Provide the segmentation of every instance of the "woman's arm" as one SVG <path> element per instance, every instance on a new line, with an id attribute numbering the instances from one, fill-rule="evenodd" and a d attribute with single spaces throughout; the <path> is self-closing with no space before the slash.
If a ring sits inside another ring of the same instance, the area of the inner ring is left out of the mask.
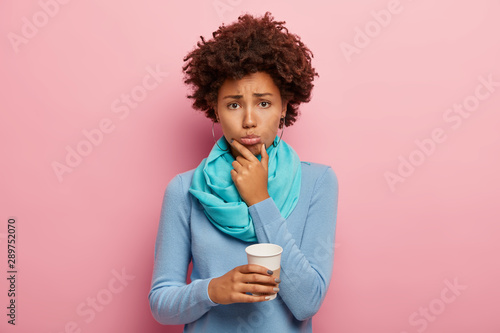
<path id="1" fill-rule="evenodd" d="M 154 266 L 151 290 L 148 296 L 152 313 L 155 319 L 160 323 L 173 325 L 184 324 L 195 321 L 217 304 L 211 301 L 208 295 L 208 285 L 211 279 L 196 280 L 186 285 L 188 266 L 191 259 L 190 228 L 189 224 L 190 212 L 190 200 L 187 191 L 183 189 L 182 177 L 177 176 L 168 185 L 164 196 L 159 225 L 155 246 Z"/>
<path id="2" fill-rule="evenodd" d="M 259 243 L 272 243 L 280 245 L 283 249 L 281 261 L 281 281 L 279 294 L 297 320 L 304 320 L 310 318 L 318 311 L 325 297 L 332 273 L 334 241 L 337 209 L 338 187 L 337 179 L 332 169 L 328 167 L 316 180 L 314 186 L 304 229 L 301 240 L 294 239 L 288 230 L 285 220 L 281 215 L 272 198 L 267 199 L 251 206 L 249 210 L 254 223 Z"/>

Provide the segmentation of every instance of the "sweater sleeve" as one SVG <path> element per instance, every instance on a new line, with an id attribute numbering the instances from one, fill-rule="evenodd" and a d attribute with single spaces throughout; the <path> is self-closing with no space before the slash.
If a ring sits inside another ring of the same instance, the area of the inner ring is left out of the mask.
<path id="1" fill-rule="evenodd" d="M 294 239 L 287 228 L 286 221 L 281 214 L 271 197 L 252 206 L 249 209 L 256 229 L 256 233 L 259 243 L 272 243 L 280 245 L 283 249 L 281 261 L 281 279 L 279 295 L 297 320 L 305 320 L 311 318 L 319 309 L 325 297 L 330 281 L 333 265 L 333 256 L 338 196 L 338 184 L 336 175 L 329 166 L 322 175 L 316 179 L 312 194 L 306 221 L 301 240 Z"/>
<path id="2" fill-rule="evenodd" d="M 195 280 L 186 285 L 188 266 L 191 259 L 190 229 L 189 224 L 190 213 L 189 196 L 187 191 L 183 190 L 182 178 L 178 175 L 168 185 L 164 196 L 155 246 L 154 265 L 151 289 L 148 297 L 152 314 L 157 321 L 162 324 L 174 325 L 190 323 L 196 320 L 217 304 L 211 301 L 208 295 L 208 285 L 211 279 L 205 279 Z"/>

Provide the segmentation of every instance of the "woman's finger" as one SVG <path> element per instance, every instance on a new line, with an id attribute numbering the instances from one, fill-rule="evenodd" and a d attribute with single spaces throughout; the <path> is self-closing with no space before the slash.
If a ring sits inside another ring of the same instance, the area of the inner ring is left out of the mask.
<path id="1" fill-rule="evenodd" d="M 237 156 L 235 160 L 241 165 L 244 166 L 249 165 L 247 164 L 252 163 L 245 158 L 241 156 Z"/>
<path id="2" fill-rule="evenodd" d="M 272 271 L 263 266 L 254 264 L 245 264 L 247 265 L 242 265 L 235 268 L 241 273 L 246 274 L 252 273 L 256 273 L 264 275 L 272 275 L 273 273 Z"/>
<path id="3" fill-rule="evenodd" d="M 250 151 L 250 150 L 236 140 L 233 140 L 232 145 L 233 143 L 233 146 L 241 155 L 242 156 L 249 161 L 253 161 L 257 159 Z"/>
<path id="4" fill-rule="evenodd" d="M 240 171 L 242 167 L 241 163 L 238 163 L 240 162 L 236 160 L 232 162 L 233 169 L 237 172 L 239 172 Z"/>
<path id="5" fill-rule="evenodd" d="M 265 145 L 266 144 L 262 144 L 261 151 L 261 163 L 266 171 L 267 173 L 268 169 L 269 155 L 268 156 L 267 151 Z"/>
<path id="6" fill-rule="evenodd" d="M 243 293 L 234 297 L 235 299 L 235 303 L 250 303 L 261 302 L 269 300 L 270 296 L 270 295 L 255 296 L 251 295 L 243 294 Z"/>
<path id="7" fill-rule="evenodd" d="M 267 276 L 259 274 L 245 274 L 241 276 L 241 281 L 245 283 L 254 284 L 264 285 L 269 286 L 276 287 L 278 284 L 273 276 Z"/>
<path id="8" fill-rule="evenodd" d="M 277 286 L 273 285 L 269 285 L 257 284 L 249 283 L 247 284 L 241 285 L 241 291 L 242 293 L 261 294 L 266 294 L 271 295 L 276 293 L 280 290 Z"/>

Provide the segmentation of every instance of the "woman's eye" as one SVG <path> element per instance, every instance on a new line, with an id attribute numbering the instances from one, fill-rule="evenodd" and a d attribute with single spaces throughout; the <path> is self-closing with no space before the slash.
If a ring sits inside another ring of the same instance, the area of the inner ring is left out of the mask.
<path id="1" fill-rule="evenodd" d="M 266 108 L 268 108 L 270 105 L 270 103 L 268 102 L 260 102 L 261 107 Z"/>
<path id="2" fill-rule="evenodd" d="M 228 103 L 228 108 L 231 109 L 237 109 L 239 105 L 236 103 L 230 103 L 229 105 Z"/>

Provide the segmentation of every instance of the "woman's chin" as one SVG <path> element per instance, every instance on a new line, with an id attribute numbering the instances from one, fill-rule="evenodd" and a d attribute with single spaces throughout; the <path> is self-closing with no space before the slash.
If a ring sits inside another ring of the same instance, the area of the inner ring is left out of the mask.
<path id="1" fill-rule="evenodd" d="M 254 156 L 257 156 L 261 154 L 261 145 L 263 144 L 257 144 L 249 147 L 247 147 Z"/>

